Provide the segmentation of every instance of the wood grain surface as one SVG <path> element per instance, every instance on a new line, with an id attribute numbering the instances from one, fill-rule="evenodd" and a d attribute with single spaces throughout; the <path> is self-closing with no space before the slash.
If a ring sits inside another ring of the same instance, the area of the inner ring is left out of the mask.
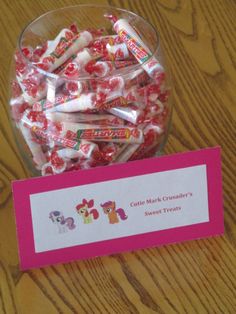
<path id="1" fill-rule="evenodd" d="M 236 114 L 236 2 L 232 0 L 129 0 L 91 1 L 126 8 L 145 17 L 159 30 L 167 62 L 173 74 L 174 94 L 174 110 L 172 128 L 165 150 L 167 154 L 218 145 L 222 146 L 222 157 L 225 221 L 225 235 L 223 236 L 134 252 L 89 260 L 24 272 L 19 272 L 16 236 L 11 191 L 11 180 L 27 177 L 27 171 L 17 150 L 8 115 L 8 77 L 11 60 L 15 45 L 20 32 L 29 21 L 49 10 L 64 6 L 87 2 L 68 0 L 0 0 L 1 11 L 0 78 L 1 87 L 0 102 L 0 313 L 46 314 L 61 313 L 212 313 L 236 313 L 236 226 L 235 174 L 236 132 L 235 118 Z"/>

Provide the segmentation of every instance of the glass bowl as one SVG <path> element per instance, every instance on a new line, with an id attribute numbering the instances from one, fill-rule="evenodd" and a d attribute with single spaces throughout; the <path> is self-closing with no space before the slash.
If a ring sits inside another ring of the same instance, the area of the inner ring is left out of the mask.
<path id="1" fill-rule="evenodd" d="M 32 176 L 55 174 L 67 171 L 77 170 L 146 158 L 159 154 L 167 139 L 170 125 L 172 108 L 169 74 L 160 45 L 160 38 L 153 26 L 140 16 L 128 11 L 108 6 L 79 5 L 48 12 L 31 22 L 21 33 L 12 65 L 10 88 L 10 113 L 17 144 Z"/>

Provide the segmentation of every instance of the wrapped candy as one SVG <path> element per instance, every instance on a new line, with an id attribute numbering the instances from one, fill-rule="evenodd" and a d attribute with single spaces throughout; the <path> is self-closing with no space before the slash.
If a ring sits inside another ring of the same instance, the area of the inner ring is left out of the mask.
<path id="1" fill-rule="evenodd" d="M 117 60 L 124 60 L 129 58 L 130 56 L 129 50 L 128 49 L 126 45 L 127 44 L 122 43 L 113 45 L 109 43 L 107 43 L 106 47 L 108 54 L 104 59 L 107 59 L 112 61 Z"/>
<path id="2" fill-rule="evenodd" d="M 68 132 L 70 133 L 70 138 L 75 139 L 81 140 L 82 139 L 91 141 L 95 142 L 100 141 L 106 142 L 133 143 L 143 143 L 143 135 L 142 131 L 138 128 L 134 128 L 123 126 L 112 126 L 108 127 L 102 126 L 83 123 L 64 122 L 60 122 L 57 126 L 59 130 L 60 136 L 65 137 Z"/>
<path id="3" fill-rule="evenodd" d="M 152 122 L 145 126 L 143 131 L 144 137 L 144 142 L 140 145 L 136 147 L 136 150 L 134 150 L 132 156 L 130 153 L 129 160 L 134 160 L 142 158 L 151 150 L 159 144 L 160 144 L 162 138 L 164 133 L 164 130 L 162 125 L 158 123 Z"/>
<path id="4" fill-rule="evenodd" d="M 33 104 L 33 110 L 38 111 L 45 111 L 49 112 L 51 111 L 72 112 L 84 111 L 89 110 L 96 109 L 96 94 L 94 93 L 89 93 L 81 95 L 77 96 L 77 95 L 66 96 L 62 94 L 56 96 L 55 101 L 54 103 L 51 102 L 45 99 L 39 102 Z"/>
<path id="5" fill-rule="evenodd" d="M 105 145 L 100 145 L 100 149 L 102 157 L 102 158 L 110 163 L 112 163 L 115 159 L 116 161 L 117 156 L 118 156 L 126 149 L 129 144 L 118 143 L 108 142 L 110 143 L 105 143 Z"/>
<path id="6" fill-rule="evenodd" d="M 54 38 L 47 38 L 43 43 L 41 36 L 40 43 L 35 46 L 22 47 L 15 55 L 15 77 L 12 83 L 12 97 L 10 101 L 12 116 L 28 147 L 36 168 L 43 175 L 57 174 L 68 171 L 84 169 L 143 158 L 154 155 L 166 137 L 171 110 L 168 103 L 169 89 L 166 84 L 164 67 L 152 53 L 150 48 L 139 31 L 134 28 L 127 19 L 108 16 L 113 22 L 114 34 L 109 27 L 106 33 L 103 28 L 93 29 L 89 28 L 79 29 L 75 23 L 58 31 L 57 27 Z"/>
<path id="7" fill-rule="evenodd" d="M 108 126 L 109 125 L 122 125 L 124 124 L 124 120 L 113 115 L 107 114 L 93 114 L 73 113 L 53 112 L 48 112 L 50 113 L 46 113 L 46 117 L 50 120 L 54 122 L 65 122 L 86 123 L 100 125 Z"/>
<path id="8" fill-rule="evenodd" d="M 26 135 L 28 134 L 29 130 L 36 136 L 41 139 L 41 143 L 47 143 L 52 140 L 56 145 L 76 150 L 80 155 L 86 158 L 90 158 L 91 156 L 98 148 L 97 144 L 91 142 L 85 141 L 81 141 L 72 135 L 72 132 L 67 128 L 63 133 L 62 127 L 54 124 L 54 128 L 49 124 L 44 115 L 36 116 L 36 118 L 31 119 L 31 115 L 35 116 L 36 115 L 28 110 L 27 109 L 22 118 L 22 128 Z"/>
<path id="9" fill-rule="evenodd" d="M 99 77 L 103 77 L 107 76 L 111 74 L 114 68 L 112 62 L 106 61 L 99 61 L 95 62 L 91 61 L 85 67 L 86 72 L 90 74 L 90 75 L 94 74 L 94 75 Z"/>
<path id="10" fill-rule="evenodd" d="M 108 17 L 114 23 L 113 28 L 122 40 L 127 46 L 130 51 L 141 65 L 148 75 L 154 79 L 159 82 L 164 79 L 164 69 L 160 63 L 156 58 L 152 56 L 150 49 L 146 46 L 140 37 L 128 21 L 124 18 L 118 19 L 114 16 L 110 15 L 106 17 Z"/>
<path id="11" fill-rule="evenodd" d="M 116 163 L 121 162 L 119 163 L 128 161 L 135 152 L 140 146 L 140 144 L 130 144 L 132 145 L 127 145 L 129 146 L 120 153 L 122 154 L 119 154 L 115 160 Z"/>
<path id="12" fill-rule="evenodd" d="M 69 29 L 65 29 L 67 28 L 63 29 L 59 33 L 54 40 L 50 41 L 50 42 L 47 46 L 47 48 L 41 57 L 44 58 L 49 55 L 53 53 L 54 51 L 59 45 L 62 41 L 68 42 L 73 38 L 75 34 Z"/>
<path id="13" fill-rule="evenodd" d="M 93 37 L 91 33 L 87 31 L 80 32 L 79 34 L 74 34 L 71 32 L 64 32 L 62 31 L 45 52 L 36 65 L 46 71 L 52 72 L 54 70 L 62 64 L 69 58 L 76 53 L 81 49 L 89 45 L 93 41 Z"/>
<path id="14" fill-rule="evenodd" d="M 125 108 L 121 107 L 117 107 L 109 109 L 108 111 L 113 114 L 120 118 L 125 120 L 134 124 L 137 124 L 142 121 L 142 120 L 145 116 L 144 110 L 142 108 L 141 109 L 139 104 L 132 103 L 127 107 Z"/>
<path id="15" fill-rule="evenodd" d="M 77 132 L 77 138 L 82 139 L 90 140 L 93 141 L 97 141 L 127 143 L 142 143 L 143 141 L 143 136 L 142 131 L 137 128 L 121 127 L 120 128 L 116 127 L 111 127 L 109 128 L 98 128 L 82 129 L 78 131 Z"/>
<path id="16" fill-rule="evenodd" d="M 46 162 L 46 158 L 43 152 L 41 145 L 39 144 L 35 141 L 31 132 L 30 129 L 23 127 L 25 126 L 21 123 L 20 122 L 19 126 L 23 136 L 25 140 L 32 155 L 33 159 L 33 160 L 38 168 L 40 169 L 42 165 Z"/>
<path id="17" fill-rule="evenodd" d="M 147 73 L 142 69 L 137 69 L 139 70 L 135 70 L 130 74 L 128 76 L 125 83 L 125 88 L 128 89 L 133 86 L 137 86 L 137 87 L 148 84 L 150 80 L 150 79 Z"/>

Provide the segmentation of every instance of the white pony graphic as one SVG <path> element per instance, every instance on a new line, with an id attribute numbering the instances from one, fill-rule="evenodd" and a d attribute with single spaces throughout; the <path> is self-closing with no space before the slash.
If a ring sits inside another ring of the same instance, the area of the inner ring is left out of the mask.
<path id="1" fill-rule="evenodd" d="M 50 211 L 49 217 L 52 221 L 52 222 L 58 226 L 59 232 L 60 233 L 64 233 L 68 231 L 69 230 L 73 230 L 76 226 L 74 223 L 74 219 L 71 217 L 64 218 L 63 213 L 59 211 L 52 211 L 51 213 Z"/>

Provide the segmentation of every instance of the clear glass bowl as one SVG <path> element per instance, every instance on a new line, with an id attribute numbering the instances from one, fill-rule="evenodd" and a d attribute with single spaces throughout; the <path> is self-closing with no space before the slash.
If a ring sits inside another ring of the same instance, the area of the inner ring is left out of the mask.
<path id="1" fill-rule="evenodd" d="M 32 175 L 46 175 L 81 169 L 146 158 L 159 154 L 167 139 L 171 118 L 172 107 L 169 76 L 161 49 L 159 36 L 153 26 L 140 16 L 128 11 L 107 6 L 79 5 L 48 12 L 27 25 L 20 35 L 11 71 L 10 108 L 14 131 L 20 151 Z"/>

